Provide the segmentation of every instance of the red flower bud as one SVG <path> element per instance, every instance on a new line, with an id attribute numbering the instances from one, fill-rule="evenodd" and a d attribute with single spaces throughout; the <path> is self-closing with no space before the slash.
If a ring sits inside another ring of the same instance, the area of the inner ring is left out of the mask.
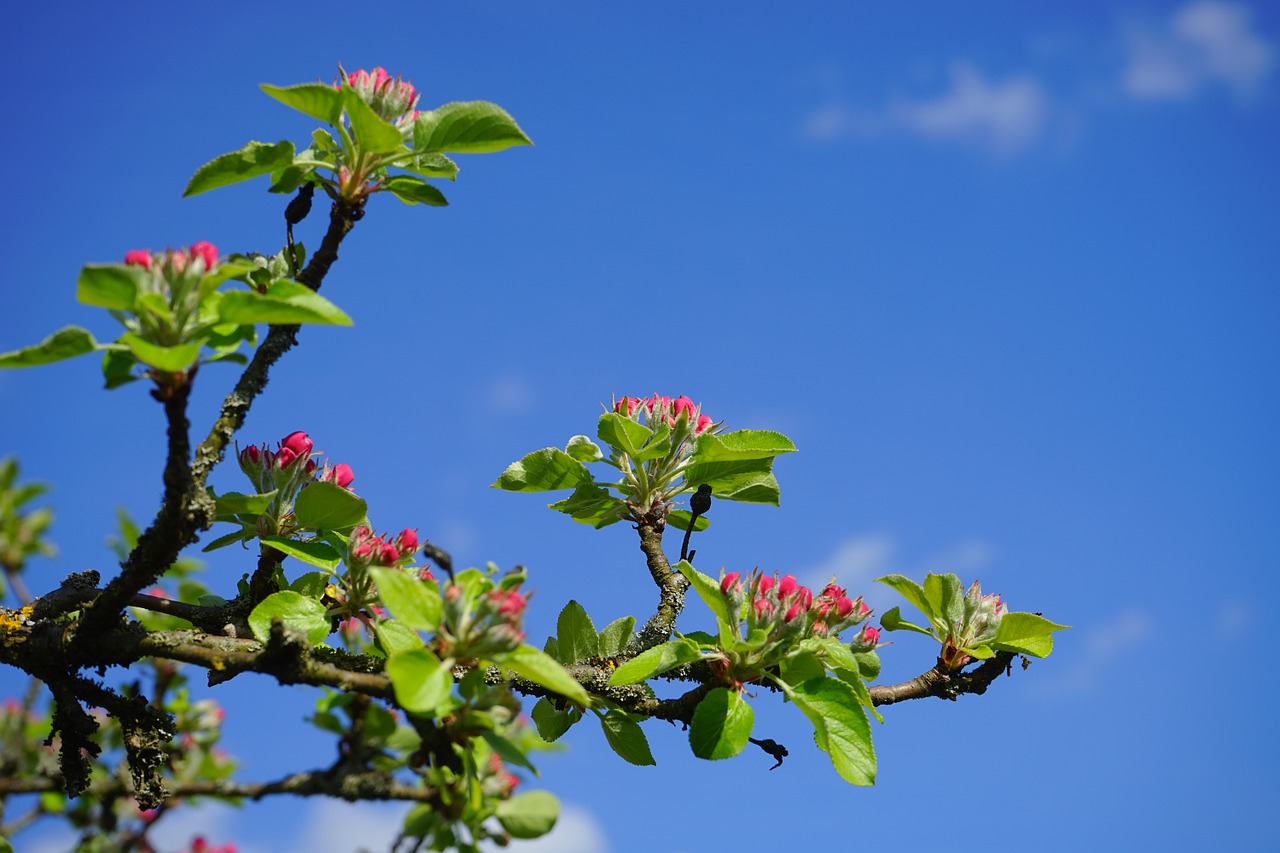
<path id="1" fill-rule="evenodd" d="M 284 438 L 281 443 L 282 448 L 286 448 L 292 451 L 296 456 L 309 458 L 311 456 L 314 446 L 313 442 L 305 432 L 299 431 L 295 431 Z"/>
<path id="2" fill-rule="evenodd" d="M 151 253 L 145 250 L 131 250 L 125 254 L 124 263 L 127 265 L 137 265 L 149 270 L 151 269 L 153 261 Z"/>
<path id="3" fill-rule="evenodd" d="M 785 575 L 779 580 L 777 593 L 779 600 L 786 599 L 795 592 L 798 587 L 798 583 L 796 579 L 793 575 Z"/>
<path id="4" fill-rule="evenodd" d="M 354 474 L 350 466 L 345 463 L 341 463 L 328 470 L 327 468 L 321 479 L 327 481 L 333 482 L 343 488 L 348 488 L 354 479 Z"/>
<path id="5" fill-rule="evenodd" d="M 408 553 L 416 551 L 419 543 L 418 538 L 415 531 L 411 529 L 406 529 L 402 531 L 397 540 L 397 544 L 401 551 Z"/>
<path id="6" fill-rule="evenodd" d="M 204 261 L 205 271 L 211 270 L 217 263 L 217 259 L 218 255 L 217 250 L 212 244 L 206 241 L 200 241 L 190 246 L 190 252 L 193 257 L 198 257 Z"/>
<path id="7" fill-rule="evenodd" d="M 789 623 L 793 621 L 799 616 L 806 611 L 807 608 L 798 602 L 789 607 L 784 616 L 784 622 Z"/>
<path id="8" fill-rule="evenodd" d="M 381 562 L 385 565 L 390 566 L 395 564 L 400 560 L 401 554 L 393 544 L 383 542 L 379 550 L 379 557 Z"/>
<path id="9" fill-rule="evenodd" d="M 689 397 L 683 395 L 672 401 L 671 408 L 672 416 L 678 418 L 683 414 L 690 419 L 696 418 L 698 412 L 698 408 Z"/>
<path id="10" fill-rule="evenodd" d="M 712 417 L 705 415 L 698 415 L 695 431 L 695 435 L 700 435 L 713 425 Z"/>
<path id="11" fill-rule="evenodd" d="M 758 583 L 758 592 L 762 595 L 767 594 L 773 586 L 775 581 L 772 576 L 761 576 Z"/>
<path id="12" fill-rule="evenodd" d="M 846 617 L 852 613 L 855 606 L 853 601 L 846 597 L 841 597 L 836 600 L 835 607 L 838 617 L 842 619 Z"/>
<path id="13" fill-rule="evenodd" d="M 298 458 L 297 454 L 289 448 L 284 447 L 275 455 L 275 463 L 282 470 L 286 468 Z"/>
<path id="14" fill-rule="evenodd" d="M 771 616 L 774 610 L 774 606 L 768 599 L 762 598 L 758 598 L 753 603 L 753 607 L 757 621 L 761 621 Z"/>
<path id="15" fill-rule="evenodd" d="M 738 583 L 740 576 L 740 572 L 730 572 L 725 575 L 721 582 L 721 586 L 722 594 L 728 595 L 731 588 Z"/>

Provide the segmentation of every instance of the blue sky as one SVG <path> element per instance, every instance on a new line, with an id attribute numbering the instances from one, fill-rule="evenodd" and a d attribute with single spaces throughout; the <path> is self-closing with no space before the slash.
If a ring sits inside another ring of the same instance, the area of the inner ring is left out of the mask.
<path id="1" fill-rule="evenodd" d="M 578 598 L 599 624 L 650 610 L 655 597 L 630 530 L 580 528 L 531 497 L 486 488 L 512 459 L 591 429 L 611 394 L 688 394 L 729 426 L 783 430 L 801 449 L 778 463 L 782 508 L 716 505 L 698 547 L 703 570 L 766 568 L 824 583 L 832 573 L 882 610 L 894 601 L 870 582 L 885 572 L 954 571 L 1021 608 L 1073 625 L 1053 655 L 979 697 L 891 708 L 875 733 L 882 771 L 873 790 L 841 784 L 794 710 L 760 696 L 756 734 L 786 743 L 792 756 L 775 772 L 762 754 L 714 764 L 692 760 L 681 731 L 649 724 L 657 769 L 624 765 L 585 724 L 566 737 L 571 750 L 542 760 L 543 781 L 567 806 L 559 836 L 537 849 L 600 853 L 777 848 L 798 838 L 879 843 L 923 830 L 953 850 L 986 849 L 992 838 L 1035 849 L 1263 849 L 1277 743 L 1266 685 L 1266 612 L 1277 595 L 1277 388 L 1280 245 L 1280 12 L 1264 3 L 860 4 L 424 4 L 412 13 L 317 1 L 302 7 L 40 4 L 0 13 L 10 39 L 0 351 L 18 347 L 72 322 L 113 337 L 112 320 L 73 301 L 78 267 L 121 258 L 127 249 L 211 241 L 224 252 L 277 249 L 283 204 L 258 181 L 184 201 L 179 193 L 196 166 L 251 139 L 304 141 L 311 124 L 257 91 L 380 64 L 416 83 L 428 108 L 450 100 L 492 99 L 518 118 L 536 146 L 463 161 L 447 210 L 413 208 L 379 197 L 345 245 L 323 292 L 354 315 L 355 329 L 307 329 L 249 418 L 241 443 L 306 429 L 334 459 L 351 463 L 379 528 L 415 527 L 465 564 L 527 565 L 535 589 L 529 634 L 544 637 L 565 600 Z M 29 584 L 42 591 L 74 569 L 108 569 L 115 507 L 146 517 L 160 495 L 162 414 L 139 385 L 105 393 L 88 359 L 0 376 L 0 454 L 18 453 L 27 477 L 52 482 L 59 557 L 31 566 Z M 280 801 L 185 818 L 177 837 L 201 827 L 248 850 L 375 848 L 394 828 L 396 808 Z M 215 692 L 229 707 L 227 738 L 250 780 L 329 763 L 332 747 L 300 730 L 310 694 L 245 678 Z M 885 677 L 906 678 L 930 666 L 933 651 L 921 637 L 890 636 Z M 203 369 L 191 419 L 202 433 L 235 373 Z M 209 583 L 229 590 L 245 564 L 223 551 L 207 562 Z M 693 603 L 680 624 L 693 631 L 710 621 Z M 214 474 L 218 489 L 242 488 L 237 470 Z M 299 227 L 303 242 L 318 242 L 323 216 Z"/>

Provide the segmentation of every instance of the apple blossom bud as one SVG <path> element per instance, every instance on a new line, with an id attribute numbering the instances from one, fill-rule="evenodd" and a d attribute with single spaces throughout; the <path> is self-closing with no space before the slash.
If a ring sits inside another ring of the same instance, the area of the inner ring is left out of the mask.
<path id="1" fill-rule="evenodd" d="M 348 488 L 354 479 L 354 474 L 350 466 L 345 463 L 341 463 L 331 468 L 326 466 L 326 468 L 320 479 L 323 481 L 333 482 L 343 488 Z"/>
<path id="2" fill-rule="evenodd" d="M 874 650 L 878 646 L 880 635 L 880 630 L 869 624 L 863 627 L 850 644 L 851 651 L 855 653 L 860 653 Z"/>
<path id="3" fill-rule="evenodd" d="M 778 583 L 777 594 L 780 601 L 788 598 L 796 591 L 798 584 L 796 578 L 792 575 L 784 575 Z"/>
<path id="4" fill-rule="evenodd" d="M 127 252 L 124 258 L 125 265 L 135 265 L 150 270 L 152 266 L 153 260 L 151 253 L 145 250 L 132 250 Z"/>
<path id="5" fill-rule="evenodd" d="M 739 584 L 740 572 L 730 572 L 725 575 L 721 581 L 721 587 L 722 593 L 727 597 L 730 593 L 730 588 Z"/>
<path id="6" fill-rule="evenodd" d="M 807 608 L 798 602 L 790 606 L 784 616 L 784 623 L 792 623 L 797 617 L 806 612 Z"/>
<path id="7" fill-rule="evenodd" d="M 190 246 L 190 252 L 193 258 L 198 256 L 204 263 L 205 271 L 211 270 L 217 263 L 217 259 L 218 255 L 217 250 L 212 244 L 206 241 L 200 241 Z"/>
<path id="8" fill-rule="evenodd" d="M 286 448 L 292 451 L 296 456 L 309 458 L 313 452 L 314 445 L 307 433 L 300 431 L 295 431 L 284 438 L 281 443 L 282 448 Z"/>
<path id="9" fill-rule="evenodd" d="M 700 435 L 713 425 L 713 421 L 711 417 L 707 415 L 698 415 L 695 431 L 694 429 L 695 435 Z"/>
<path id="10" fill-rule="evenodd" d="M 402 531 L 397 539 L 397 544 L 400 550 L 405 553 L 411 553 L 417 550 L 419 542 L 415 531 L 411 529 L 406 529 Z"/>
<path id="11" fill-rule="evenodd" d="M 297 454 L 289 448 L 283 447 L 275 456 L 275 463 L 278 468 L 282 470 L 286 468 L 298 458 Z"/>
<path id="12" fill-rule="evenodd" d="M 399 561 L 401 557 L 400 553 L 396 547 L 390 543 L 383 542 L 379 549 L 379 559 L 385 565 L 390 566 L 394 565 Z"/>

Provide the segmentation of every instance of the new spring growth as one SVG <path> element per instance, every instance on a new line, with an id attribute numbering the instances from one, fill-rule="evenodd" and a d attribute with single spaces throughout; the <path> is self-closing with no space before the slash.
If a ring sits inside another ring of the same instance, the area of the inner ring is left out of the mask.
<path id="1" fill-rule="evenodd" d="M 334 465 L 327 460 L 319 467 L 314 459 L 314 443 L 306 432 L 296 431 L 283 438 L 273 450 L 266 444 L 237 448 L 237 458 L 242 471 L 246 474 L 258 494 L 276 493 L 268 510 L 259 517 L 258 536 L 287 535 L 293 531 L 292 509 L 298 493 L 313 482 L 331 482 L 345 489 L 349 488 L 355 477 L 349 465 L 342 463 Z"/>
<path id="2" fill-rule="evenodd" d="M 201 301 L 219 280 L 206 276 L 218 266 L 218 251 L 211 243 L 200 241 L 183 250 L 168 249 L 154 253 L 148 250 L 131 250 L 124 255 L 124 266 L 139 268 L 143 274 L 133 276 L 137 289 L 136 311 L 111 310 L 112 315 L 144 343 L 159 347 L 175 347 L 195 339 L 207 328 L 216 323 L 217 317 L 201 312 Z M 153 371 L 153 377 L 160 379 L 160 371 Z"/>
<path id="3" fill-rule="evenodd" d="M 626 396 L 612 399 L 611 411 L 646 427 L 653 432 L 642 449 L 667 446 L 667 450 L 638 464 L 624 453 L 615 453 L 610 461 L 622 471 L 623 478 L 618 487 L 625 495 L 634 513 L 643 514 L 686 491 L 693 491 L 697 484 L 686 483 L 682 476 L 689 463 L 695 440 L 700 434 L 718 432 L 720 424 L 714 423 L 687 395 L 673 398 L 656 394 L 646 399 Z"/>
<path id="4" fill-rule="evenodd" d="M 982 594 L 979 581 L 975 581 L 965 592 L 962 618 L 954 624 L 951 634 L 944 641 L 940 660 L 945 668 L 953 670 L 959 669 L 971 660 L 972 656 L 961 650 L 985 644 L 994 640 L 1001 621 L 1008 610 L 998 594 Z"/>
<path id="5" fill-rule="evenodd" d="M 810 589 L 799 583 L 793 575 L 765 575 L 757 570 L 744 580 L 740 572 L 730 572 L 723 575 L 720 586 L 730 614 L 745 624 L 745 628 L 735 623 L 732 627 L 738 639 L 764 636 L 763 644 L 748 657 L 736 662 L 747 667 L 767 666 L 776 663 L 798 642 L 809 637 L 821 638 L 838 635 L 840 631 L 863 622 L 872 612 L 860 596 L 854 599 L 848 597 L 845 590 L 832 581 L 815 597 Z M 854 651 L 874 650 L 879 632 L 866 635 L 866 629 L 850 644 Z M 738 674 L 749 674 L 739 667 Z M 866 648 L 868 636 L 872 643 Z"/>
<path id="6" fill-rule="evenodd" d="M 383 119 L 394 124 L 403 130 L 411 125 L 418 114 L 416 108 L 419 96 L 414 86 L 399 76 L 392 78 L 384 68 L 376 66 L 371 73 L 362 69 L 345 75 L 343 79 L 334 82 L 335 88 L 342 89 L 344 84 L 351 89 Z"/>
<path id="7" fill-rule="evenodd" d="M 438 655 L 462 662 L 478 660 L 514 650 L 524 641 L 523 618 L 530 595 L 519 591 L 523 575 L 505 577 L 496 588 L 480 591 L 469 585 L 465 587 L 451 581 L 443 590 L 444 619 L 437 637 Z"/>

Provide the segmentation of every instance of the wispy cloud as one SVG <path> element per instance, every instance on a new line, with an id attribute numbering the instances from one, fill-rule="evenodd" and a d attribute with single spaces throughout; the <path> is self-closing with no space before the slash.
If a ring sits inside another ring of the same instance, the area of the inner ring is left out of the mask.
<path id="1" fill-rule="evenodd" d="M 963 540 L 913 565 L 905 565 L 899 556 L 897 544 L 892 537 L 882 533 L 873 533 L 849 537 L 839 542 L 828 556 L 819 563 L 796 572 L 798 579 L 810 588 L 819 589 L 834 578 L 852 594 L 863 594 L 870 607 L 879 612 L 902 601 L 888 588 L 873 582 L 876 578 L 892 572 L 921 576 L 927 571 L 969 573 L 990 564 L 993 549 L 986 543 L 977 539 Z"/>
<path id="2" fill-rule="evenodd" d="M 1121 77 L 1122 88 L 1130 97 L 1147 100 L 1189 98 L 1211 84 L 1222 84 L 1244 97 L 1255 93 L 1275 61 L 1275 48 L 1254 30 L 1249 11 L 1235 4 L 1207 1 L 1189 4 L 1176 11 L 1162 25 L 1138 27 L 1130 34 L 1128 60 Z"/>
<path id="3" fill-rule="evenodd" d="M 804 134 L 810 139 L 823 141 L 847 137 L 862 138 L 893 134 L 906 134 L 926 139 L 967 144 L 999 154 L 1012 154 L 1035 142 L 1043 132 L 1049 112 L 1049 103 L 1043 87 L 1033 76 L 1022 74 L 999 80 L 989 80 L 972 63 L 958 62 L 951 68 L 948 88 L 935 96 L 923 98 L 894 97 L 883 109 L 873 112 L 862 112 L 842 103 L 831 103 L 811 113 L 803 123 Z"/>
<path id="4" fill-rule="evenodd" d="M 1148 639 L 1153 631 L 1152 619 L 1146 611 L 1133 609 L 1117 615 L 1108 621 L 1083 629 L 1077 641 L 1079 652 L 1070 663 L 1057 669 L 1050 682 L 1045 685 L 1048 692 L 1056 695 L 1066 693 L 1086 693 L 1094 690 L 1112 661 L 1129 653 Z"/>
<path id="5" fill-rule="evenodd" d="M 532 407 L 536 399 L 536 393 L 532 384 L 522 376 L 513 374 L 499 378 L 488 389 L 486 402 L 489 409 L 496 413 L 506 414 L 526 411 Z"/>

